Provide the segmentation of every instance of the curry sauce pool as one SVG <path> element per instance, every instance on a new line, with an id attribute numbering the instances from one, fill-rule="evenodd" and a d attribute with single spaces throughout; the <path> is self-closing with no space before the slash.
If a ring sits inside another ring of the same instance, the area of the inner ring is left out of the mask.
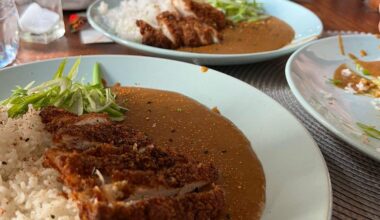
<path id="1" fill-rule="evenodd" d="M 199 53 L 222 54 L 237 54 L 261 52 L 275 50 L 283 47 L 290 43 L 294 38 L 295 34 L 293 29 L 285 22 L 273 16 L 261 21 L 246 23 L 240 23 L 235 26 L 225 28 L 222 32 L 223 36 L 223 40 L 221 43 L 198 47 L 190 47 L 180 48 L 179 50 L 183 51 Z"/>
<path id="2" fill-rule="evenodd" d="M 334 85 L 349 92 L 349 93 L 366 95 L 378 98 L 380 97 L 380 91 L 379 82 L 380 70 L 379 72 L 380 65 L 380 61 L 364 61 L 360 60 L 355 56 L 353 54 L 349 54 L 349 56 L 355 63 L 357 65 L 356 70 L 350 69 L 347 64 L 340 64 L 334 72 L 333 78 L 331 81 Z"/>
<path id="3" fill-rule="evenodd" d="M 126 123 L 136 129 L 145 132 L 152 138 L 154 143 L 164 146 L 175 146 L 178 152 L 189 154 L 198 160 L 207 162 L 211 162 L 217 167 L 220 172 L 220 178 L 218 183 L 223 187 L 226 193 L 227 208 L 222 218 L 241 219 L 259 219 L 263 210 L 265 199 L 265 179 L 262 167 L 256 155 L 252 150 L 249 142 L 239 129 L 225 118 L 217 113 L 209 109 L 197 102 L 185 96 L 176 93 L 158 90 L 130 87 L 114 87 L 115 90 L 118 95 L 118 102 L 123 103 L 127 102 L 128 112 L 124 123 Z"/>

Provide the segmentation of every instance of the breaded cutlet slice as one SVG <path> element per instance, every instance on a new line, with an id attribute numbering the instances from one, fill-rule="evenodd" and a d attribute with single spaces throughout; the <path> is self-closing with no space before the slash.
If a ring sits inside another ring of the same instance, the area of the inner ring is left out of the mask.
<path id="1" fill-rule="evenodd" d="M 194 47 L 207 45 L 220 42 L 222 36 L 211 26 L 202 22 L 198 19 L 190 16 L 186 17 L 179 17 L 176 13 L 168 12 L 163 12 L 157 16 L 157 21 L 161 29 L 166 36 L 176 45 L 188 47 Z"/>
<path id="2" fill-rule="evenodd" d="M 86 200 L 79 202 L 80 213 L 80 217 L 85 220 L 104 220 L 108 219 L 119 220 L 129 219 L 150 220 L 210 220 L 218 218 L 222 209 L 224 208 L 225 203 L 223 190 L 219 186 L 214 186 L 213 188 L 207 191 L 199 192 L 194 192 L 174 197 L 158 197 L 133 201 L 102 202 L 96 201 Z"/>
<path id="3" fill-rule="evenodd" d="M 42 121 L 45 125 L 45 127 L 49 132 L 54 133 L 60 129 L 70 125 L 86 125 L 107 124 L 111 124 L 111 121 L 106 113 L 92 113 L 86 114 L 79 116 L 63 109 L 52 106 L 44 107 L 40 112 L 40 116 Z"/>
<path id="4" fill-rule="evenodd" d="M 137 19 L 136 24 L 140 29 L 140 33 L 142 36 L 142 43 L 151 46 L 162 48 L 170 49 L 174 49 L 178 48 L 178 45 L 176 45 L 163 33 L 161 29 L 159 29 L 155 28 L 148 23 L 142 20 L 138 20 Z"/>
<path id="5" fill-rule="evenodd" d="M 118 147 L 103 144 L 94 146 L 85 151 L 71 151 L 66 149 L 54 148 L 48 149 L 45 154 L 44 166 L 51 167 L 57 169 L 64 184 L 68 186 L 75 191 L 79 191 L 116 182 L 127 181 L 126 187 L 133 189 L 131 193 L 124 196 L 124 199 L 139 198 L 139 195 L 151 195 L 160 194 L 155 191 L 168 190 L 168 194 L 180 192 L 188 192 L 208 184 L 216 181 L 218 177 L 218 170 L 211 164 L 207 164 L 196 161 L 178 153 L 151 145 L 144 148 Z"/>
<path id="6" fill-rule="evenodd" d="M 97 143 L 111 144 L 117 147 L 132 147 L 134 146 L 139 148 L 144 147 L 151 144 L 151 140 L 147 136 L 145 133 L 132 129 L 124 124 L 116 123 L 106 124 L 82 125 L 69 125 L 59 130 L 53 134 L 53 142 L 57 145 L 64 146 L 68 148 L 77 149 L 83 150 L 88 148 Z"/>
<path id="7" fill-rule="evenodd" d="M 213 27 L 218 31 L 223 29 L 227 26 L 228 22 L 223 12 L 213 7 L 209 4 L 207 3 L 203 3 L 191 0 L 172 0 L 172 2 L 177 11 L 184 17 L 192 16 L 198 18 L 200 21 L 212 26 Z"/>
<path id="8" fill-rule="evenodd" d="M 93 145 L 99 143 L 106 143 L 114 145 L 118 147 L 125 146 L 134 147 L 132 146 L 143 147 L 151 144 L 151 140 L 147 137 L 145 133 L 137 131 L 121 123 L 112 122 L 107 114 L 101 113 L 90 113 L 79 116 L 62 109 L 54 107 L 47 107 L 41 110 L 40 115 L 42 121 L 45 125 L 45 129 L 51 133 L 53 137 L 53 144 L 72 149 L 84 150 Z"/>

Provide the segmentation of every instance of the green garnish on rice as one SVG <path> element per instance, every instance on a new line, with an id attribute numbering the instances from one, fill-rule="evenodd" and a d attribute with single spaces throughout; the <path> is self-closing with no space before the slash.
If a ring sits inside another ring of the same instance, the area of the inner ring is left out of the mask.
<path id="1" fill-rule="evenodd" d="M 249 22 L 253 22 L 265 19 L 269 17 L 265 12 L 265 11 L 261 3 L 256 2 L 256 0 L 251 1 L 249 0 L 207 0 L 212 6 L 219 9 L 224 12 L 228 19 L 234 22 L 235 23 L 237 23 L 245 21 Z"/>
<path id="2" fill-rule="evenodd" d="M 107 113 L 112 120 L 123 120 L 126 109 L 116 104 L 115 97 L 110 88 L 105 88 L 102 83 L 102 76 L 98 63 L 95 64 L 93 70 L 92 83 L 88 83 L 86 84 L 75 81 L 78 71 L 80 60 L 78 58 L 66 75 L 63 74 L 67 61 L 65 58 L 59 66 L 52 80 L 47 81 L 37 86 L 33 87 L 34 81 L 30 83 L 24 88 L 18 86 L 12 91 L 12 95 L 8 98 L 0 102 L 0 105 L 7 106 L 8 110 L 7 112 L 9 117 L 14 118 L 23 115 L 28 111 L 30 104 L 34 109 L 39 110 L 44 107 L 51 106 L 60 107 L 78 115 L 94 112 L 99 112 Z"/>

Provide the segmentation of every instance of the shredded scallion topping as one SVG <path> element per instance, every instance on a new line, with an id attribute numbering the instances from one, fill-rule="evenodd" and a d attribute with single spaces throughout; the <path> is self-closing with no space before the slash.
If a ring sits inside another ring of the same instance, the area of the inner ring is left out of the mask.
<path id="1" fill-rule="evenodd" d="M 237 23 L 245 21 L 249 22 L 253 22 L 268 18 L 269 16 L 266 14 L 264 9 L 261 3 L 256 2 L 256 0 L 251 0 L 253 1 L 247 0 L 207 0 L 212 6 L 219 9 L 224 12 L 228 19 L 234 22 L 235 23 Z"/>
<path id="2" fill-rule="evenodd" d="M 380 131 L 378 130 L 373 126 L 366 125 L 361 123 L 357 123 L 357 124 L 362 130 L 365 134 L 371 137 L 376 139 L 380 139 Z"/>
<path id="3" fill-rule="evenodd" d="M 368 70 L 363 68 L 359 63 L 355 63 L 357 64 L 354 66 L 356 66 L 356 70 L 361 73 L 367 76 L 373 75 L 368 71 Z"/>
<path id="4" fill-rule="evenodd" d="M 33 87 L 34 82 L 32 82 L 23 88 L 18 86 L 12 91 L 12 95 L 8 98 L 0 102 L 0 105 L 8 106 L 8 116 L 14 118 L 24 114 L 28 111 L 29 106 L 33 106 L 33 108 L 38 110 L 47 106 L 56 106 L 67 110 L 78 115 L 94 112 L 101 112 L 108 113 L 111 119 L 116 121 L 123 120 L 126 109 L 116 104 L 115 97 L 110 88 L 105 88 L 102 83 L 102 75 L 100 70 L 99 63 L 94 64 L 92 83 L 88 83 L 86 84 L 75 81 L 80 63 L 80 59 L 78 58 L 66 75 L 63 74 L 67 61 L 65 58 L 59 66 L 52 80 L 47 81 L 37 86 Z"/>
<path id="5" fill-rule="evenodd" d="M 337 86 L 338 86 L 343 82 L 341 80 L 333 79 L 329 79 L 328 82 Z"/>

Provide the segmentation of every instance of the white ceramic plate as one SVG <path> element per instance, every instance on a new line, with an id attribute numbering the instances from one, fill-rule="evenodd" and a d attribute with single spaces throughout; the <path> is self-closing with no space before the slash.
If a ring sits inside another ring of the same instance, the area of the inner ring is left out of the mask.
<path id="1" fill-rule="evenodd" d="M 317 38 L 322 33 L 323 27 L 319 18 L 313 13 L 307 9 L 293 2 L 284 0 L 260 0 L 257 2 L 263 2 L 265 10 L 268 14 L 273 15 L 287 22 L 295 31 L 295 38 L 289 45 L 277 50 L 265 52 L 244 54 L 208 54 L 194 53 L 172 50 L 158 48 L 141 44 L 123 39 L 117 36 L 115 32 L 104 22 L 99 14 L 97 9 L 101 1 L 108 3 L 109 8 L 113 8 L 120 4 L 120 0 L 97 0 L 87 9 L 87 15 L 89 22 L 93 27 L 118 43 L 145 54 L 168 58 L 190 62 L 198 64 L 211 65 L 223 65 L 240 64 L 257 62 L 271 59 L 291 53 L 301 46 Z"/>
<path id="2" fill-rule="evenodd" d="M 217 106 L 221 113 L 241 129 L 251 142 L 254 149 L 262 163 L 267 181 L 266 204 L 263 219 L 322 220 L 329 219 L 331 214 L 331 190 L 329 176 L 324 160 L 319 149 L 304 127 L 288 112 L 276 102 L 253 87 L 234 78 L 210 69 L 204 74 L 199 66 L 180 62 L 154 58 L 127 56 L 114 56 L 83 56 L 79 72 L 79 78 L 86 76 L 90 79 L 92 67 L 95 62 L 100 62 L 104 71 L 105 78 L 110 84 L 119 82 L 123 85 L 128 85 L 168 90 L 182 93 L 200 102 L 209 107 Z M 38 83 L 50 79 L 60 62 L 59 58 L 54 60 L 38 62 L 5 69 L 0 72 L 0 99 L 4 99 L 15 85 L 25 85 L 32 80 L 36 80 Z M 69 60 L 69 65 L 73 64 L 74 57 Z"/>
<path id="3" fill-rule="evenodd" d="M 350 61 L 348 57 L 340 54 L 339 46 L 337 37 L 331 37 L 314 42 L 302 48 L 293 54 L 288 61 L 286 68 L 286 76 L 290 87 L 298 100 L 308 112 L 326 127 L 338 136 L 361 151 L 374 158 L 380 161 L 380 141 L 372 138 L 367 142 L 361 131 L 356 125 L 357 122 L 373 125 L 380 129 L 380 111 L 374 109 L 370 102 L 373 98 L 362 96 L 358 96 L 347 93 L 344 90 L 337 88 L 326 81 L 332 78 L 335 70 L 339 65 Z M 380 40 L 374 36 L 368 35 L 352 35 L 343 37 L 344 46 L 346 54 L 352 53 L 360 57 L 359 51 L 363 49 L 369 54 L 362 60 L 380 60 L 380 52 L 379 50 Z"/>

